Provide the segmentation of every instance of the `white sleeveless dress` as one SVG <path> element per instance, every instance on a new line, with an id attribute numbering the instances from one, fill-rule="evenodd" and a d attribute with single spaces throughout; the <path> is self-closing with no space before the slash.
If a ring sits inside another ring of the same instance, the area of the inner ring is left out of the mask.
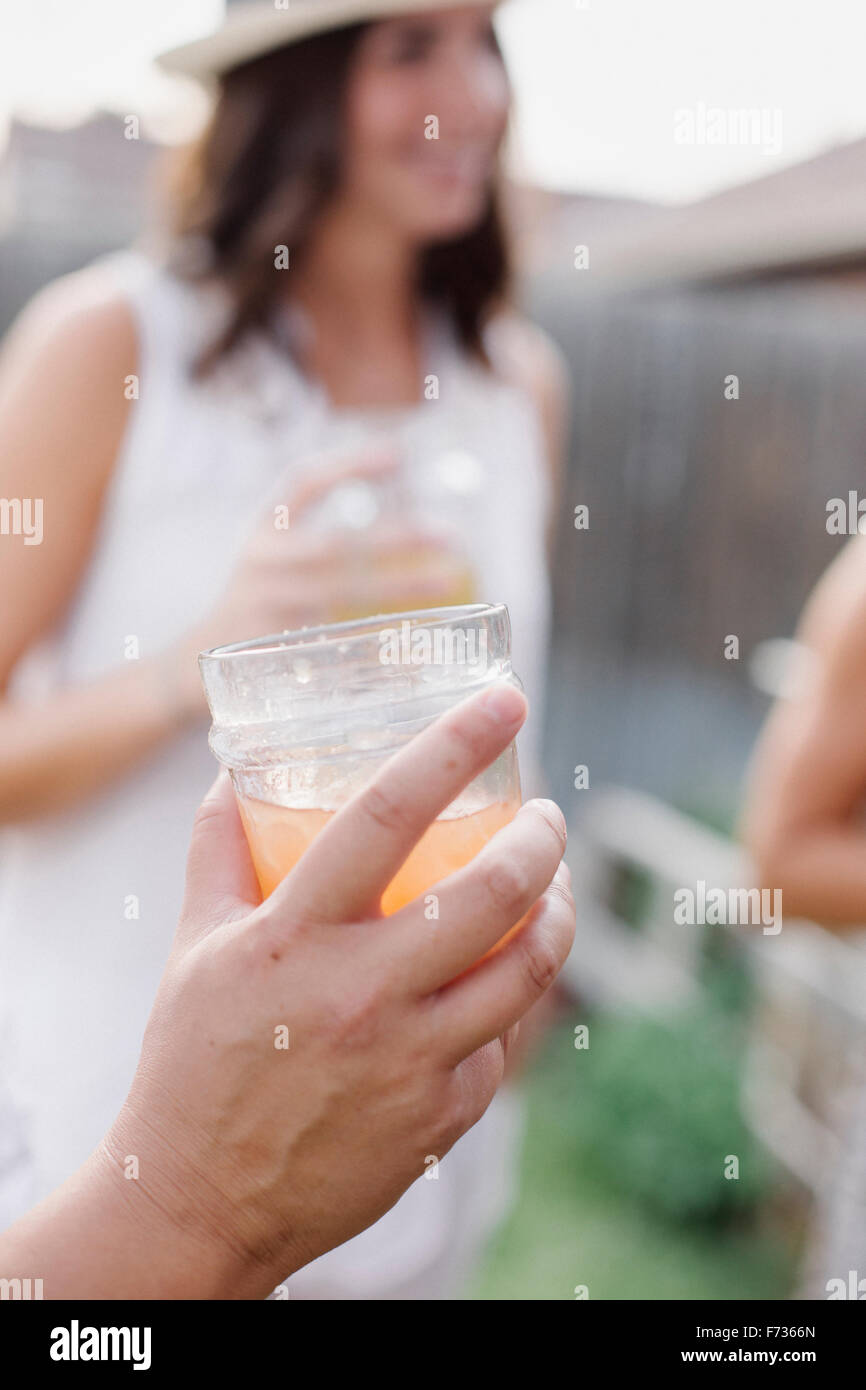
<path id="1" fill-rule="evenodd" d="M 431 335 L 428 369 L 439 377 L 439 400 L 377 417 L 337 409 L 284 355 L 259 338 L 234 354 L 208 383 L 191 383 L 187 367 L 217 325 L 225 306 L 215 293 L 184 284 L 134 252 L 104 262 L 134 308 L 138 334 L 140 391 L 122 444 L 90 563 L 59 630 L 21 663 L 12 688 L 31 699 L 96 678 L 122 663 L 134 637 L 142 657 L 160 651 L 206 614 L 227 581 L 246 537 L 282 478 L 300 477 L 311 456 L 338 444 L 363 441 L 371 426 L 393 428 L 404 442 L 430 434 L 473 456 L 482 465 L 483 491 L 461 519 L 483 600 L 507 602 L 512 616 L 515 664 L 535 709 L 520 751 L 525 775 L 534 761 L 533 740 L 541 724 L 548 616 L 544 529 L 549 502 L 539 423 L 528 395 L 464 358 L 446 333 Z M 63 1180 L 85 1159 L 118 1112 L 135 1069 L 144 1028 L 173 935 L 182 895 L 186 852 L 194 811 L 216 772 L 203 725 L 178 735 L 132 775 L 70 811 L 4 830 L 0 844 L 0 1229 Z M 289 1280 L 291 1297 L 448 1297 L 507 1202 L 520 1106 L 506 1091 L 444 1161 L 434 1182 L 420 1179 L 376 1226 Z"/>

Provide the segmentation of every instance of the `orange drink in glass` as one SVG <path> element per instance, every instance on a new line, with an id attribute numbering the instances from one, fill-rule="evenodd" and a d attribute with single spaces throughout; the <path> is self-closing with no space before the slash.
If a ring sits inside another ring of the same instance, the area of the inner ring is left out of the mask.
<path id="1" fill-rule="evenodd" d="M 391 882 L 382 899 L 382 910 L 387 915 L 428 892 L 430 888 L 471 860 L 492 836 L 513 818 L 520 804 L 516 793 L 509 801 L 497 801 L 475 811 L 442 816 L 430 826 Z M 267 897 L 295 865 L 314 838 L 327 824 L 334 811 L 285 807 L 240 796 L 239 808 L 261 890 Z"/>
<path id="2" fill-rule="evenodd" d="M 505 606 L 477 604 L 377 617 L 278 635 L 202 653 L 199 665 L 213 718 L 209 743 L 218 759 L 229 768 L 262 894 L 266 896 L 288 875 L 334 814 L 397 751 L 447 709 L 496 681 L 518 682 L 511 669 L 509 620 Z M 512 819 L 521 802 L 516 746 L 512 743 L 429 827 L 382 896 L 382 909 L 387 915 L 419 897 L 474 857 L 495 832 Z"/>

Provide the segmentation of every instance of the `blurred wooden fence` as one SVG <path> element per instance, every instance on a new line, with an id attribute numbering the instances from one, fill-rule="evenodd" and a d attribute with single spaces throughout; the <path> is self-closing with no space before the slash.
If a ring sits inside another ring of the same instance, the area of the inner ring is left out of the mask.
<path id="1" fill-rule="evenodd" d="M 555 579 L 557 625 L 548 725 L 548 764 L 556 793 L 568 795 L 574 763 L 586 763 L 599 779 L 639 785 L 723 819 L 731 806 L 742 765 L 766 706 L 749 685 L 746 658 L 760 640 L 790 633 L 811 586 L 844 542 L 827 532 L 827 500 L 857 489 L 866 497 L 866 291 L 842 281 L 759 282 L 734 288 L 682 289 L 603 296 L 588 292 L 578 272 L 570 278 L 541 279 L 533 286 L 532 309 L 567 351 L 574 384 L 574 428 L 568 482 L 558 521 Z M 589 507 L 589 530 L 574 530 L 573 511 L 579 503 Z M 740 660 L 725 659 L 725 639 L 739 637 Z M 725 400 L 725 379 L 736 374 L 740 399 Z"/>

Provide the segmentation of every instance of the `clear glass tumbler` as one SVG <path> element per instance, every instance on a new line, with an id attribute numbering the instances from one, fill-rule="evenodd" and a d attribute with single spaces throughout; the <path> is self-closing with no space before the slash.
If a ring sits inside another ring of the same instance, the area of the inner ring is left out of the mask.
<path id="1" fill-rule="evenodd" d="M 381 580 L 400 580 L 410 551 L 414 559 L 425 564 L 424 594 L 405 593 L 394 607 L 425 603 L 446 606 L 465 606 L 477 600 L 477 577 L 470 557 L 472 530 L 482 494 L 483 471 L 477 459 L 465 452 L 444 448 L 425 438 L 422 443 L 413 434 L 406 438 L 393 428 L 377 442 L 383 453 L 396 451 L 401 463 L 394 471 L 371 477 L 351 477 L 337 484 L 302 512 L 297 524 L 302 530 L 339 534 L 348 567 L 358 581 L 358 596 L 348 585 L 332 615 L 340 622 L 364 617 L 370 609 L 363 604 L 363 590 L 376 569 Z M 407 523 L 424 528 L 430 534 L 430 543 L 398 546 L 394 528 Z M 368 545 L 373 536 L 390 540 L 393 550 L 373 552 Z"/>
<path id="2" fill-rule="evenodd" d="M 336 811 L 403 745 L 449 708 L 496 681 L 520 684 L 512 670 L 509 617 L 505 606 L 480 604 L 390 615 L 280 634 L 203 653 L 198 660 L 213 721 L 209 743 L 217 759 L 230 771 L 262 893 L 267 896 L 290 871 Z M 516 746 L 512 743 L 442 814 L 417 845 L 381 899 L 384 913 L 391 913 L 470 860 L 500 827 L 512 819 L 521 802 Z"/>

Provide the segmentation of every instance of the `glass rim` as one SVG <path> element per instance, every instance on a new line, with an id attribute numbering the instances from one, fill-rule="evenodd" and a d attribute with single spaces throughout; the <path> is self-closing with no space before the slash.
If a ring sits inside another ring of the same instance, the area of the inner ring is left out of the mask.
<path id="1" fill-rule="evenodd" d="M 287 650 L 300 651 L 307 647 L 320 651 L 331 643 L 342 644 L 357 638 L 366 639 L 390 626 L 398 626 L 403 622 L 411 622 L 415 628 L 431 627 L 447 621 L 461 622 L 471 618 L 493 618 L 507 613 L 507 605 L 500 603 L 477 603 L 382 614 L 347 621 L 285 631 L 257 638 L 215 647 L 199 653 L 198 662 L 201 667 L 206 663 L 219 662 L 235 657 L 253 657 Z"/>

